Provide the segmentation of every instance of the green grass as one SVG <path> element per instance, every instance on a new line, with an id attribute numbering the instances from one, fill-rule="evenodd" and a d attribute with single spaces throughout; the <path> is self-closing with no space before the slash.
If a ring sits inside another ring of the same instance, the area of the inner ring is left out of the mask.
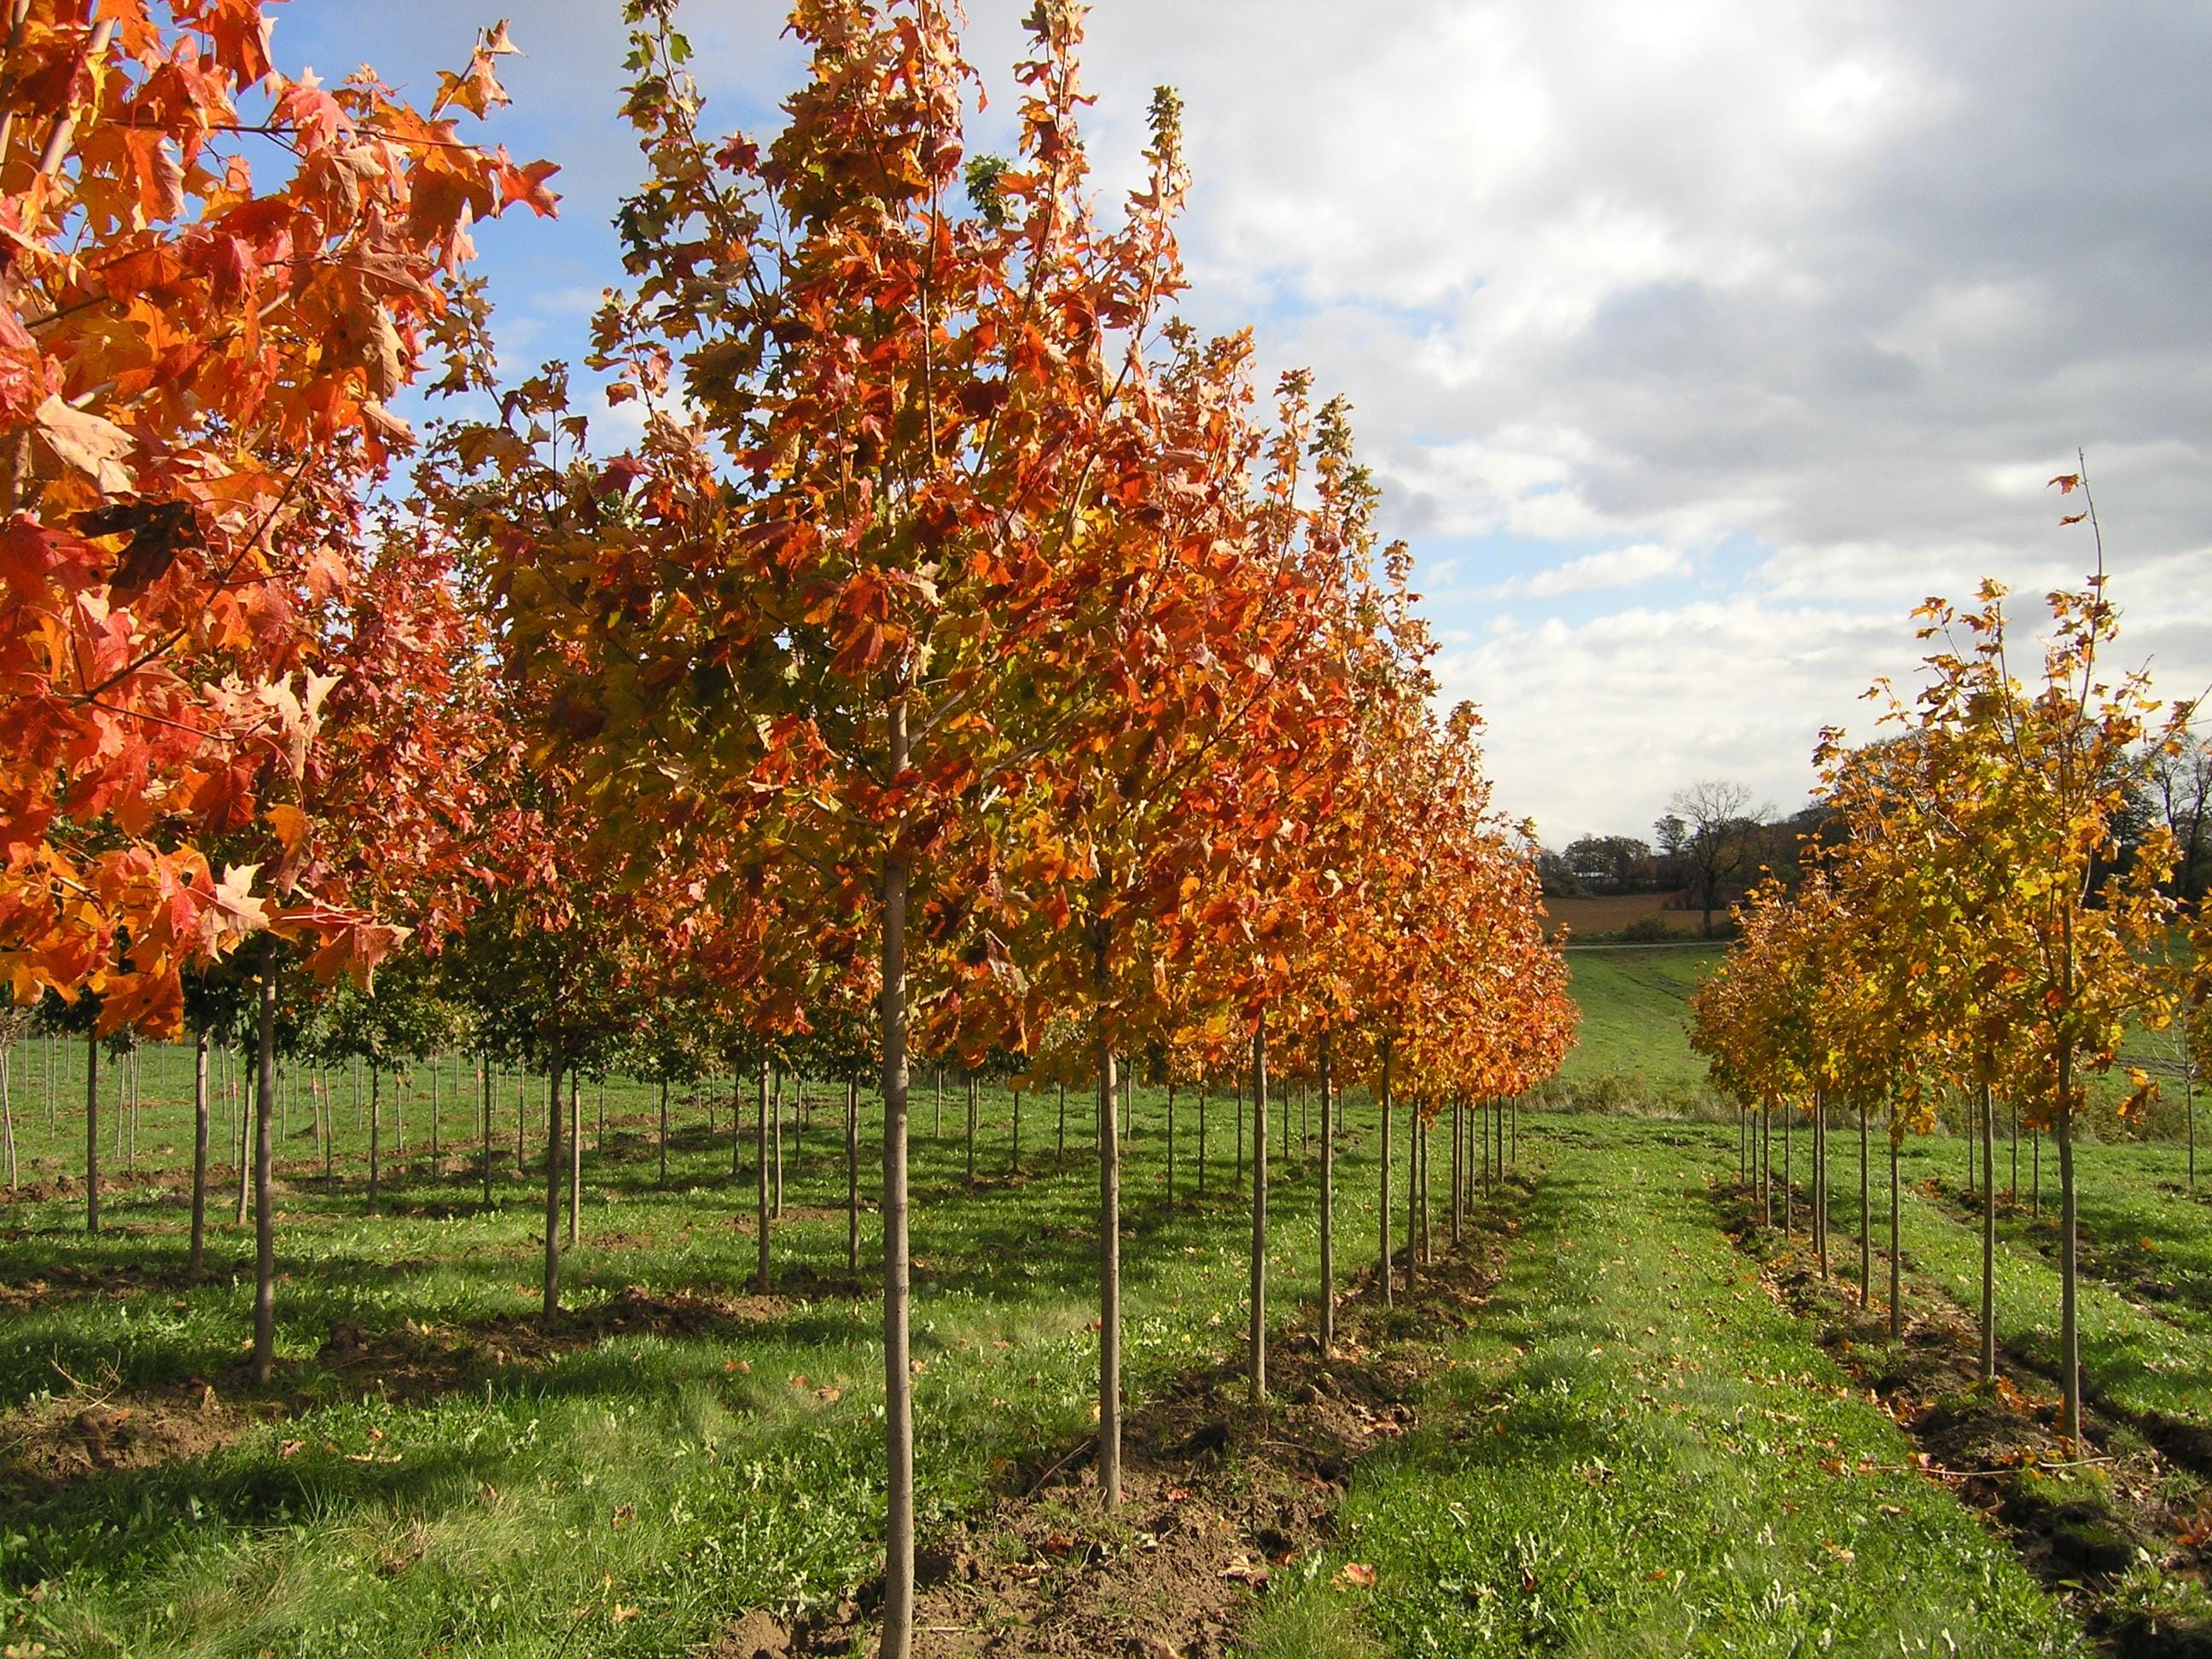
<path id="1" fill-rule="evenodd" d="M 538 1176 L 501 1154 L 496 1210 L 480 1213 L 465 1158 L 441 1173 L 419 1162 L 386 1188 L 384 1215 L 365 1217 L 358 1141 L 339 1092 L 339 1190 L 324 1193 L 305 1138 L 287 1137 L 295 1166 L 279 1199 L 278 1352 L 292 1413 L 207 1455 L 88 1474 L 58 1493 L 14 1501 L 0 1529 L 0 1634 L 74 1654 L 668 1653 L 707 1638 L 735 1611 L 834 1601 L 879 1568 L 880 1315 L 865 1282 L 845 1291 L 842 1101 L 811 1123 L 803 1157 L 787 1156 L 786 1203 L 805 1212 L 775 1229 L 778 1273 L 809 1270 L 823 1289 L 766 1320 L 734 1314 L 690 1335 L 613 1334 L 536 1359 L 518 1355 L 510 1329 L 535 1307 Z M 1065 1164 L 1054 1160 L 1050 1098 L 1024 1109 L 1028 1176 L 1008 1181 L 1008 1097 L 987 1089 L 981 1187 L 966 1187 L 958 1091 L 949 1089 L 942 1140 L 926 1084 L 915 1099 L 916 1407 L 924 1525 L 981 1502 L 990 1478 L 1020 1454 L 1086 1434 L 1095 1387 L 1095 1176 L 1078 1095 Z M 207 1378 L 225 1401 L 252 1402 L 237 1372 L 251 1307 L 251 1231 L 216 1229 L 205 1284 L 183 1280 L 185 1202 L 174 1178 L 189 1114 L 161 1098 L 140 1127 L 140 1164 L 169 1170 L 169 1185 L 112 1191 L 101 1237 L 86 1239 L 75 1191 L 9 1206 L 0 1236 L 0 1285 L 46 1285 L 0 1329 L 0 1402 L 47 1412 L 112 1392 L 118 1405 Z M 608 1146 L 586 1152 L 584 1246 L 568 1258 L 569 1304 L 588 1309 L 635 1285 L 655 1297 L 735 1296 L 750 1278 L 751 1182 L 730 1177 L 726 1103 L 709 1138 L 701 1109 L 684 1108 L 667 1191 L 656 1188 L 644 1087 L 617 1083 Z M 1212 1103 L 1211 1204 L 1164 1206 L 1161 1095 L 1143 1091 L 1127 1172 L 1125 1361 L 1139 1400 L 1190 1364 L 1231 1349 L 1239 1331 L 1248 1223 L 1222 1194 L 1232 1173 L 1231 1103 Z M 1278 1139 L 1273 1296 L 1290 1316 L 1313 1291 L 1316 1185 L 1309 1157 L 1281 1165 Z M 316 1357 L 341 1321 L 374 1334 L 416 1328 L 434 1358 L 428 1397 L 385 1400 L 375 1375 Z M 1338 1218 L 1348 1267 L 1371 1233 L 1372 1164 L 1356 1148 L 1346 1157 Z M 864 1101 L 863 1196 L 873 1191 L 873 1096 Z M 1187 1094 L 1179 1111 L 1186 1200 L 1196 1112 Z M 866 1217 L 863 1279 L 872 1273 L 876 1218 Z M 48 1170 L 69 1161 L 67 1109 Z M 428 1142 L 413 1104 L 409 1143 Z M 441 1139 L 465 1133 L 456 1109 Z"/>
<path id="2" fill-rule="evenodd" d="M 1658 1110 L 1686 1115 L 1711 1109 L 1705 1060 L 1689 1048 L 1690 999 L 1701 978 L 1720 960 L 1723 946 L 1574 951 L 1570 952 L 1571 989 L 1581 1016 L 1577 1047 L 1569 1056 L 1548 1097 L 1572 1097 L 1578 1105 L 1606 1109 Z"/>
<path id="3" fill-rule="evenodd" d="M 2203 1380 L 2212 1374 L 2212 1323 L 2185 1310 L 2149 1303 L 2088 1269 L 2111 1255 L 2094 1243 L 2086 1254 L 2078 1303 L 2083 1389 L 2089 1398 L 2134 1416 L 2152 1416 L 2212 1431 L 2212 1405 Z M 2175 1253 L 2201 1261 L 2212 1249 L 2212 1210 L 2158 1188 L 2180 1169 L 2179 1150 L 2166 1146 L 2087 1146 L 2076 1151 L 2083 1232 L 2107 1246 L 2131 1228 L 2155 1226 L 2174 1242 Z M 1971 1315 L 1978 1310 L 1981 1267 L 1979 1220 L 1921 1188 L 1931 1176 L 1956 1182 L 1963 1168 L 1962 1142 L 1908 1140 L 1899 1160 L 1905 1192 L 1899 1231 L 1905 1262 Z M 2061 1284 L 2054 1254 L 2048 1260 L 2038 1244 L 2052 1239 L 2057 1198 L 2054 1160 L 2045 1152 L 2043 1218 L 2014 1218 L 2002 1227 L 1993 1286 L 1999 1339 L 2015 1352 L 2055 1376 L 2058 1366 Z M 1856 1139 L 1838 1128 L 1832 1139 L 1832 1253 L 1838 1270 L 1856 1280 L 1858 1221 Z M 1886 1295 L 1887 1198 L 1885 1153 L 1876 1134 L 1871 1200 L 1875 1233 L 1875 1295 Z M 2008 1158 L 2000 1162 L 2001 1182 L 2008 1176 Z M 2023 1185 L 2030 1166 L 2023 1146 Z"/>
<path id="4" fill-rule="evenodd" d="M 1360 1467 L 1340 1522 L 1340 1543 L 1253 1632 L 1250 1652 L 1332 1654 L 1348 1606 L 1370 1638 L 1390 1654 L 2033 1654 L 2087 1651 L 2081 1635 L 2008 1552 L 1943 1491 L 1909 1472 L 1910 1446 L 1774 1302 L 1717 1228 L 1701 1183 L 1728 1153 L 1722 1134 L 1546 1119 L 1534 1140 L 1548 1166 L 1505 1284 L 1425 1402 L 1419 1429 Z M 1373 1567 L 1372 1591 L 1346 1585 L 1344 1566 Z"/>

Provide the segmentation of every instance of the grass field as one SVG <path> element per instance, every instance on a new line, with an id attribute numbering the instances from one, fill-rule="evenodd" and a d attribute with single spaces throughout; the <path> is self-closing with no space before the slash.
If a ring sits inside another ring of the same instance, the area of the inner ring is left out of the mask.
<path id="1" fill-rule="evenodd" d="M 1165 1096 L 1139 1091 L 1127 1169 L 1125 1339 L 1133 1405 L 1176 1424 L 1132 1455 L 1152 1519 L 1107 1521 L 1082 1483 L 1095 1376 L 1094 1170 L 1085 1102 L 1073 1098 L 1064 1153 L 1052 1097 L 1024 1101 L 1018 1176 L 1010 1096 L 987 1085 L 975 1182 L 969 1182 L 958 1088 L 915 1099 L 916 1382 L 926 1544 L 979 1565 L 930 1605 L 1018 1652 L 1027 1620 L 1075 1610 L 1111 1635 L 1163 1628 L 1155 1574 L 1196 1544 L 1174 1529 L 1184 1480 L 1243 1553 L 1184 1571 L 1221 1599 L 1176 1651 L 1293 1655 L 2191 1652 L 2133 1644 L 2199 1606 L 2204 1551 L 2187 1528 L 2211 1470 L 2185 1459 L 2212 1439 L 2212 1202 L 2189 1195 L 2178 1146 L 2094 1144 L 2082 1150 L 2085 1384 L 2111 1465 L 2041 1476 L 2042 1515 L 2069 1514 L 2143 1486 L 2119 1534 L 2142 1558 L 2063 1578 L 2018 1534 L 2020 1468 L 1987 1521 L 1899 1425 L 1911 1413 L 1866 1393 L 1850 1348 L 1883 1339 L 1803 1303 L 1729 1237 L 1733 1128 L 1641 1116 L 1698 1092 L 1681 1021 L 1704 951 L 1577 953 L 1585 1041 L 1567 1073 L 1577 1111 L 1524 1113 L 1521 1169 L 1472 1214 L 1467 1271 L 1439 1277 L 1414 1310 L 1362 1315 L 1343 1370 L 1324 1376 L 1310 1357 L 1317 1222 L 1310 1108 L 1279 1103 L 1271 1267 L 1285 1403 L 1255 1417 L 1236 1405 L 1249 1213 L 1230 1190 L 1241 1137 L 1230 1097 L 1210 1100 L 1206 1199 L 1195 1197 L 1196 1101 L 1178 1098 L 1176 1202 L 1166 1201 Z M 100 1237 L 82 1232 L 80 1097 L 58 1076 L 50 1133 L 43 1054 L 18 1055 L 14 1097 L 24 1186 L 0 1216 L 0 1641 L 27 1655 L 651 1654 L 741 1650 L 745 1614 L 864 1638 L 882 1504 L 873 1214 L 863 1212 L 860 1274 L 848 1269 L 841 1098 L 817 1097 L 801 1139 L 787 1144 L 773 1294 L 753 1293 L 750 1136 L 733 1176 L 728 1083 L 676 1100 L 668 1182 L 659 1181 L 653 1092 L 628 1080 L 585 1090 L 586 1200 L 563 1321 L 536 1327 L 539 1170 L 515 1158 L 517 1079 L 498 1079 L 494 1205 L 482 1204 L 471 1096 L 441 1073 L 436 1160 L 425 1073 L 406 1084 L 404 1139 L 368 1214 L 364 1137 L 349 1079 L 332 1079 L 328 1182 L 309 1103 L 288 1104 L 279 1205 L 278 1379 L 264 1391 L 244 1381 L 252 1233 L 230 1223 L 229 1096 L 218 1096 L 209 1275 L 185 1273 L 185 1069 L 173 1051 L 147 1050 L 136 1148 L 102 1138 L 112 1182 Z M 1914 1311 L 1955 1328 L 1978 1282 L 1978 1229 L 1958 1190 L 1965 1143 L 1942 1136 L 1905 1148 L 1902 1237 Z M 2045 1409 L 2057 1314 L 2049 1232 L 2021 1196 L 2002 1225 L 1998 1318 L 2026 1413 Z M 1335 1220 L 1345 1276 L 1376 1258 L 1374 1110 L 1358 1097 L 1348 1107 Z M 1282 1463 L 1306 1406 L 1351 1386 L 1364 1427 L 1324 1457 Z M 1853 1143 L 1838 1134 L 1833 1202 L 1839 1271 L 1856 1262 Z M 1590 1109 L 1607 1079 L 1641 1077 L 1633 1116 Z M 1449 1207 L 1449 1146 L 1438 1132 L 1431 1190 L 1440 1243 Z M 873 1096 L 863 1097 L 861 1194 L 872 1191 Z M 1269 1519 L 1283 1493 L 1304 1493 L 1304 1529 Z M 543 1109 L 526 1087 L 522 1139 L 538 1146 Z"/>

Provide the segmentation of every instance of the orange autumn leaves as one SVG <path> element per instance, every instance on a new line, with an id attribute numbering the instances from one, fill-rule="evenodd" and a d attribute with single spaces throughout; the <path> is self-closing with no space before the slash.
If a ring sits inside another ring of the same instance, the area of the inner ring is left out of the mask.
<path id="1" fill-rule="evenodd" d="M 404 560 L 383 567 L 361 506 L 364 487 L 411 437 L 386 401 L 443 357 L 445 386 L 465 386 L 479 359 L 481 307 L 459 282 L 472 222 L 516 202 L 550 213 L 545 173 L 463 141 L 451 121 L 418 115 L 366 70 L 332 88 L 276 70 L 259 4 L 199 0 L 160 15 L 141 0 L 82 5 L 38 0 L 17 9 L 3 44 L 6 110 L 0 123 L 0 969 L 20 1000 L 48 988 L 103 993 L 102 1026 L 174 1027 L 184 966 L 220 956 L 264 926 L 317 946 L 319 968 L 367 969 L 400 938 L 352 892 L 364 849 L 331 842 L 325 732 L 403 693 L 345 679 L 362 589 L 398 580 Z M 501 34 L 480 40 L 470 84 L 488 89 Z M 420 592 L 398 610 L 419 618 L 439 602 Z M 380 666 L 404 674 L 414 654 L 397 652 Z"/>

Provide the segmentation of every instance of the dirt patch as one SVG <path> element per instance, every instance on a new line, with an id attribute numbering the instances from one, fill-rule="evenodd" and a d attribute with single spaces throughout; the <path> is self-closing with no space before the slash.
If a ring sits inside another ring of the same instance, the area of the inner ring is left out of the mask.
<path id="1" fill-rule="evenodd" d="M 1860 1309 L 1855 1290 L 1839 1277 L 1822 1280 L 1795 1243 L 1758 1224 L 1751 1192 L 1716 1184 L 1708 1188 L 1724 1232 L 1759 1264 L 1770 1292 L 1815 1328 L 1820 1344 L 1876 1399 L 1911 1441 L 1921 1471 L 1977 1510 L 2011 1542 L 2024 1564 L 2052 1594 L 2071 1605 L 2106 1652 L 2147 1659 L 2212 1654 L 2212 1627 L 2152 1619 L 2118 1601 L 2120 1576 L 2146 1556 L 2171 1577 L 2203 1583 L 2212 1573 L 2212 1527 L 2197 1505 L 2208 1500 L 2156 1443 L 2146 1444 L 2084 1399 L 2085 1454 L 2075 1454 L 2058 1431 L 2061 1407 L 2057 1382 L 2000 1346 L 1996 1382 L 1982 1383 L 1975 1322 L 1936 1286 L 1908 1272 L 1903 1340 L 1891 1343 L 1884 1308 Z M 2052 1474 L 2089 1470 L 2090 1480 L 2051 1480 Z"/>
<path id="2" fill-rule="evenodd" d="M 1415 1422 L 1421 1383 L 1440 1361 L 1443 1343 L 1473 1322 L 1501 1271 L 1506 1231 L 1497 1221 L 1525 1203 L 1529 1188 L 1517 1183 L 1464 1245 L 1422 1272 L 1414 1297 L 1384 1309 L 1368 1275 L 1352 1284 L 1340 1310 L 1337 1355 L 1324 1361 L 1310 1333 L 1286 1325 L 1269 1352 L 1269 1399 L 1252 1407 L 1242 1357 L 1187 1373 L 1125 1422 L 1121 1507 L 1109 1517 L 1100 1505 L 1090 1439 L 1042 1449 L 1001 1471 L 996 1503 L 928 1540 L 918 1553 L 916 1627 L 921 1650 L 934 1655 L 1133 1655 L 1212 1659 L 1233 1648 L 1236 1632 L 1269 1581 L 1327 1543 L 1346 1486 L 1360 1456 L 1403 1434 Z M 790 1625 L 757 1610 L 731 1624 L 706 1651 L 714 1659 L 789 1659 L 873 1651 L 871 1620 L 881 1600 L 879 1582 L 832 1611 Z"/>
<path id="3" fill-rule="evenodd" d="M 149 1468 L 174 1460 L 206 1456 L 241 1437 L 259 1419 L 245 1402 L 222 1397 L 214 1385 L 197 1376 L 161 1389 L 134 1391 L 128 1398 L 78 1391 L 19 1407 L 0 1418 L 0 1505 L 51 1495 L 94 1473 Z"/>

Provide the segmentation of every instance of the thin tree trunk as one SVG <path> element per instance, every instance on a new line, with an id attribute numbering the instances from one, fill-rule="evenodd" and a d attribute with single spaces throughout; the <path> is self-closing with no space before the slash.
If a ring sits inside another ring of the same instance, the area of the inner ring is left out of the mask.
<path id="1" fill-rule="evenodd" d="M 197 1279 L 204 1269 L 206 1194 L 210 1126 L 208 1091 L 210 1032 L 204 1024 L 195 1032 L 194 1059 L 194 1146 L 188 1273 Z"/>
<path id="2" fill-rule="evenodd" d="M 0 1131 L 4 1133 L 7 1182 L 11 1197 L 17 1189 L 17 1166 L 15 1127 L 12 1111 L 12 1060 L 15 1048 L 12 1045 L 0 1052 Z"/>
<path id="3" fill-rule="evenodd" d="M 1889 1154 L 1889 1325 L 1892 1341 L 1900 1340 L 1903 1335 L 1899 1234 L 1900 1192 L 1899 1177 L 1899 1134 L 1893 1123 L 1887 1137 Z"/>
<path id="4" fill-rule="evenodd" d="M 477 1079 L 481 1105 L 482 1133 L 481 1152 L 481 1172 L 484 1207 L 489 1211 L 494 1205 L 493 1188 L 494 1143 L 496 1133 L 494 1066 L 489 1051 L 480 1051 L 477 1059 Z"/>
<path id="5" fill-rule="evenodd" d="M 1793 1166 L 1794 1125 L 1792 1110 L 1785 1109 L 1783 1115 L 1784 1162 L 1783 1200 L 1783 1223 L 1785 1242 L 1792 1237 L 1794 1216 L 1794 1170 Z"/>
<path id="6" fill-rule="evenodd" d="M 1415 1291 L 1417 1260 L 1417 1227 L 1420 1178 L 1419 1153 L 1421 1109 L 1417 1101 L 1409 1106 L 1405 1136 L 1408 1170 L 1406 1198 L 1404 1259 L 1404 1289 L 1409 1302 Z"/>
<path id="7" fill-rule="evenodd" d="M 372 1057 L 370 1070 L 368 1176 L 365 1208 L 371 1214 L 376 1212 L 380 1184 L 380 1065 Z"/>
<path id="8" fill-rule="evenodd" d="M 1982 1268 L 1979 1357 L 1981 1381 L 1993 1383 L 1996 1375 L 1996 1334 L 1994 1321 L 1994 1277 L 1996 1204 L 1994 1190 L 1993 1112 L 1990 1085 L 1984 1081 L 1979 1089 L 1979 1107 L 1984 1142 L 1984 1184 L 1982 1222 Z"/>
<path id="9" fill-rule="evenodd" d="M 568 1066 L 568 1248 L 574 1249 L 584 1242 L 584 1067 Z"/>
<path id="10" fill-rule="evenodd" d="M 771 1151 L 769 1063 L 764 1057 L 760 1064 L 757 1081 L 757 1199 L 756 1213 L 757 1254 L 755 1288 L 763 1297 L 770 1293 L 770 1225 L 773 1212 Z M 733 1122 L 738 1118 L 738 1101 L 733 1094 Z M 733 1074 L 738 1073 L 738 1062 L 732 1057 Z"/>
<path id="11" fill-rule="evenodd" d="M 1066 1085 L 1063 1081 L 1057 1084 L 1058 1124 L 1057 1127 L 1056 1154 L 1063 1159 L 1066 1149 Z"/>
<path id="12" fill-rule="evenodd" d="M 1815 1133 L 1814 1170 L 1816 1245 L 1820 1275 L 1824 1281 L 1830 1278 L 1829 1224 L 1830 1211 L 1830 1175 L 1828 1161 L 1828 1125 L 1825 1098 L 1821 1091 L 1814 1091 Z"/>
<path id="13" fill-rule="evenodd" d="M 887 1498 L 886 1580 L 880 1653 L 883 1659 L 907 1659 L 910 1652 L 915 1583 L 915 1519 L 909 1316 L 910 1273 L 908 1236 L 907 997 L 904 947 L 909 874 L 904 854 L 895 847 L 884 859 L 880 1018 L 884 1109 L 883 1242 Z M 908 759 L 903 699 L 894 695 L 889 704 L 890 775 L 895 779 L 906 770 Z"/>
<path id="14" fill-rule="evenodd" d="M 1391 1306 L 1394 1296 L 1390 1205 L 1391 1043 L 1387 1036 L 1382 1039 L 1378 1097 L 1380 1117 L 1378 1171 L 1379 1282 L 1384 1307 Z"/>
<path id="15" fill-rule="evenodd" d="M 1097 1119 L 1100 1185 L 1100 1271 L 1101 1291 L 1099 1432 L 1097 1463 L 1102 1501 L 1110 1513 L 1121 1502 L 1120 1172 L 1118 1137 L 1115 1132 L 1116 1081 L 1115 1060 L 1103 1013 L 1110 991 L 1109 922 L 1094 923 L 1094 986 L 1100 1012 L 1097 1060 Z"/>
<path id="16" fill-rule="evenodd" d="M 1332 1130 L 1331 1103 L 1332 1085 L 1330 1031 L 1325 1029 L 1321 1035 L 1318 1056 L 1322 1127 L 1320 1175 L 1319 1255 L 1320 1278 L 1319 1347 L 1324 1361 L 1332 1356 L 1334 1335 L 1333 1199 L 1334 1135 Z"/>
<path id="17" fill-rule="evenodd" d="M 1860 1259 L 1859 1300 L 1863 1310 L 1870 1306 L 1870 1291 L 1872 1223 L 1870 1207 L 1869 1113 L 1863 1099 L 1858 1105 L 1859 1149 Z"/>
<path id="18" fill-rule="evenodd" d="M 2070 1105 L 2073 1056 L 2070 1045 L 2062 1040 L 2057 1056 L 2057 1103 L 2052 1122 L 2059 1163 L 2060 1199 L 2060 1267 L 2062 1277 L 2062 1432 L 2074 1456 L 2081 1455 L 2081 1408 L 2080 1385 L 2080 1339 L 2078 1321 L 2077 1200 Z"/>
<path id="19" fill-rule="evenodd" d="M 87 1233 L 97 1235 L 100 1225 L 100 1210 L 98 1055 L 98 1037 L 88 1032 L 87 1039 L 87 1134 L 86 1154 L 87 1178 Z M 243 1188 L 241 1185 L 240 1223 L 243 1219 Z"/>
<path id="20" fill-rule="evenodd" d="M 974 1072 L 966 1072 L 965 1078 L 966 1133 L 965 1137 L 965 1170 L 967 1182 L 972 1187 L 977 1178 L 976 1150 L 979 1112 L 978 1084 Z"/>
<path id="21" fill-rule="evenodd" d="M 274 1103 L 276 984 L 276 940 L 264 934 L 260 951 L 258 1032 L 258 1079 L 253 1120 L 253 1147 L 256 1256 L 252 1377 L 257 1386 L 267 1385 L 273 1363 L 274 1255 L 273 1206 L 270 1191 L 272 1152 L 270 1111 Z"/>
<path id="22" fill-rule="evenodd" d="M 659 1080 L 658 1152 L 659 1164 L 658 1186 L 665 1190 L 667 1184 L 667 1164 L 669 1124 L 669 1080 L 665 1074 Z"/>
<path id="23" fill-rule="evenodd" d="M 1021 1118 L 1022 1091 L 1018 1086 L 1012 1088 L 1012 1104 L 1011 1174 L 1017 1176 L 1020 1175 Z"/>
<path id="24" fill-rule="evenodd" d="M 775 1073 L 771 1079 L 771 1141 L 773 1166 L 773 1191 L 772 1209 L 775 1218 L 781 1220 L 785 1211 L 784 1184 L 782 1085 L 781 1073 Z"/>
<path id="25" fill-rule="evenodd" d="M 558 1042 L 552 1047 L 549 1064 L 550 1103 L 547 1118 L 545 1165 L 545 1200 L 541 1322 L 549 1328 L 559 1315 L 561 1254 L 561 1219 L 564 1164 L 559 1103 L 563 1057 Z"/>
<path id="26" fill-rule="evenodd" d="M 1463 1237 L 1463 1220 L 1462 1184 L 1464 1156 L 1464 1103 L 1455 1097 L 1451 1107 L 1449 1137 L 1449 1170 L 1451 1183 L 1450 1236 L 1455 1249 L 1462 1243 Z"/>
<path id="27" fill-rule="evenodd" d="M 1254 1122 L 1253 1209 L 1249 1288 L 1249 1400 L 1255 1407 L 1261 1405 L 1266 1397 L 1266 1255 L 1267 1235 L 1267 1085 L 1264 1013 L 1255 1026 L 1251 1053 Z"/>
<path id="28" fill-rule="evenodd" d="M 1244 1084 L 1241 1077 L 1237 1079 L 1235 1086 L 1236 1115 L 1236 1158 L 1235 1173 L 1237 1184 L 1241 1187 L 1243 1183 L 1245 1166 L 1244 1139 Z"/>
<path id="29" fill-rule="evenodd" d="M 1759 1111 L 1760 1213 L 1761 1228 L 1771 1229 L 1772 1224 L 1771 1188 L 1771 1103 L 1763 1098 Z"/>
<path id="30" fill-rule="evenodd" d="M 934 1113 L 932 1139 L 942 1139 L 942 1120 L 944 1099 L 944 1066 L 939 1063 L 934 1069 Z"/>

